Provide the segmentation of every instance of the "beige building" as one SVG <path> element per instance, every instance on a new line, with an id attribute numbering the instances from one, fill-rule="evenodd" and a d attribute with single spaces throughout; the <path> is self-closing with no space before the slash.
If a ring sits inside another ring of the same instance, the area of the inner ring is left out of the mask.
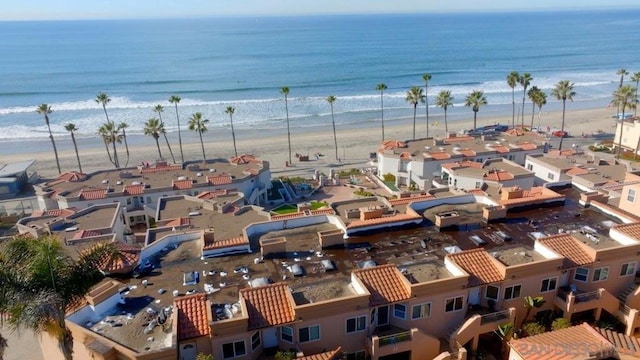
<path id="1" fill-rule="evenodd" d="M 633 118 L 627 119 L 621 121 L 617 121 L 616 126 L 616 130 L 613 142 L 615 147 L 621 146 L 623 150 L 634 152 L 640 155 L 640 120 L 637 118 Z M 620 139 L 620 134 L 622 131 L 622 139 Z"/>

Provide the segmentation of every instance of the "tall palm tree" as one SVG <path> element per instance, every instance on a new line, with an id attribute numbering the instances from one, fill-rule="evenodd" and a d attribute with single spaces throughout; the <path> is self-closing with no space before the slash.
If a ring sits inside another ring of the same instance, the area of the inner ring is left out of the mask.
<path id="1" fill-rule="evenodd" d="M 106 106 L 111 100 L 109 96 L 105 93 L 101 92 L 96 96 L 95 102 L 102 105 L 105 115 L 108 124 L 112 124 L 111 125 L 110 129 L 115 132 L 110 136 L 114 139 L 116 138 L 115 133 L 116 129 L 115 125 L 109 119 L 108 112 L 107 114 Z M 113 155 L 113 161 L 112 161 L 116 168 L 120 168 L 119 164 L 116 146 L 116 141 L 112 141 Z"/>
<path id="2" fill-rule="evenodd" d="M 381 112 L 381 122 L 382 138 L 383 143 L 385 138 L 384 129 L 384 100 L 383 102 L 384 96 L 384 92 L 387 88 L 387 85 L 383 83 L 378 83 L 375 90 L 380 91 Z"/>
<path id="3" fill-rule="evenodd" d="M 451 106 L 453 106 L 453 101 L 454 99 L 451 94 L 451 90 L 441 90 L 435 100 L 435 105 L 443 109 L 444 110 L 445 128 L 445 132 L 447 137 L 448 135 L 447 109 Z"/>
<path id="4" fill-rule="evenodd" d="M 535 96 L 531 99 L 535 106 L 539 107 L 538 108 L 538 118 L 539 122 L 538 127 L 540 126 L 541 110 L 544 105 L 546 105 L 547 101 L 547 96 L 545 92 L 535 87 L 531 89 L 536 88 L 537 90 L 534 95 Z M 533 118 L 532 120 L 531 126 L 533 129 Z"/>
<path id="5" fill-rule="evenodd" d="M 150 118 L 145 124 L 144 130 L 144 135 L 147 135 L 153 137 L 156 143 L 157 149 L 159 154 L 159 158 L 162 159 L 161 149 L 160 148 L 158 139 L 163 131 L 163 126 L 159 119 L 155 118 Z"/>
<path id="6" fill-rule="evenodd" d="M 209 121 L 208 119 L 204 119 L 203 114 L 199 112 L 193 113 L 189 121 L 188 126 L 189 130 L 197 132 L 199 136 L 201 144 L 203 159 L 204 162 L 206 162 L 206 158 L 203 141 L 202 134 L 207 131 L 206 125 Z"/>
<path id="7" fill-rule="evenodd" d="M 508 85 L 512 90 L 512 127 L 515 128 L 515 88 L 519 81 L 520 77 L 519 73 L 514 71 L 513 71 L 507 75 L 506 80 Z"/>
<path id="8" fill-rule="evenodd" d="M 172 95 L 169 99 L 170 103 L 174 104 L 175 108 L 177 122 L 178 128 L 178 133 L 179 143 L 181 158 L 182 163 L 184 163 L 184 158 L 182 145 L 181 136 L 181 132 L 180 121 L 178 111 L 178 104 L 181 100 L 181 98 L 180 97 L 176 95 Z"/>
<path id="9" fill-rule="evenodd" d="M 487 105 L 487 99 L 482 91 L 478 90 L 474 90 L 466 97 L 465 102 L 465 106 L 472 107 L 474 114 L 474 131 L 477 127 L 476 119 L 477 121 L 477 113 L 482 105 Z"/>
<path id="10" fill-rule="evenodd" d="M 124 167 L 126 168 L 130 159 L 130 155 L 126 133 L 126 129 L 130 126 L 125 122 L 121 122 L 118 126 L 118 130 L 122 130 L 122 140 L 124 141 L 126 152 L 126 162 Z"/>
<path id="11" fill-rule="evenodd" d="M 331 95 L 326 98 L 326 100 L 330 105 L 332 122 L 335 151 L 335 159 L 338 160 L 338 149 L 336 133 L 333 104 L 335 102 L 336 98 L 335 96 Z"/>
<path id="12" fill-rule="evenodd" d="M 621 88 L 623 85 L 624 80 L 624 76 L 629 74 L 627 70 L 623 68 L 619 68 L 621 69 L 617 70 L 616 75 L 620 75 L 620 80 L 618 88 Z M 618 105 L 616 116 L 619 116 L 620 111 L 620 107 Z"/>
<path id="13" fill-rule="evenodd" d="M 48 129 L 50 139 L 52 143 L 56 163 L 59 174 L 61 174 L 61 169 L 58 156 L 57 149 L 54 138 L 51 131 L 49 117 L 47 116 L 53 112 L 52 107 L 47 104 L 41 104 L 36 108 L 36 112 L 44 115 L 44 119 Z"/>
<path id="14" fill-rule="evenodd" d="M 225 113 L 229 114 L 230 120 L 232 135 L 234 150 L 235 157 L 239 156 L 238 155 L 236 145 L 236 141 L 234 129 L 233 120 L 233 115 L 235 111 L 235 107 L 229 106 L 225 109 Z"/>
<path id="15" fill-rule="evenodd" d="M 159 104 L 154 107 L 153 111 L 157 113 L 160 121 L 160 124 L 163 130 L 162 134 L 164 138 L 172 159 L 172 162 L 175 163 L 175 158 L 172 151 L 171 147 L 166 134 L 166 129 L 162 118 L 161 113 L 164 112 L 164 107 Z"/>
<path id="16" fill-rule="evenodd" d="M 413 105 L 413 139 L 417 138 L 416 137 L 416 112 L 418 103 L 424 102 L 425 97 L 423 93 L 423 89 L 420 87 L 414 86 L 406 92 L 406 101 Z"/>
<path id="17" fill-rule="evenodd" d="M 566 105 L 567 100 L 573 101 L 573 96 L 577 95 L 573 90 L 575 84 L 567 80 L 562 80 L 557 83 L 552 91 L 552 95 L 557 99 L 562 101 L 563 105 L 562 117 L 561 130 L 564 134 L 565 121 Z M 559 150 L 562 150 L 562 147 L 564 136 L 561 136 L 559 146 Z"/>
<path id="18" fill-rule="evenodd" d="M 635 97 L 638 98 L 638 93 L 637 93 L 639 85 L 640 85 L 640 72 L 635 72 L 630 79 L 636 83 L 636 90 Z M 634 117 L 637 116 L 637 106 L 635 110 L 634 108 Z"/>
<path id="19" fill-rule="evenodd" d="M 523 88 L 523 92 L 521 118 L 521 126 L 524 127 L 524 110 L 525 102 L 527 91 L 527 89 L 533 79 L 533 77 L 528 73 L 524 73 L 523 75 L 519 77 L 518 81 Z"/>
<path id="20" fill-rule="evenodd" d="M 636 89 L 630 85 L 624 85 L 616 90 L 613 94 L 613 99 L 611 102 L 612 104 L 617 106 L 622 112 L 622 117 L 619 119 L 620 123 L 620 133 L 617 150 L 616 158 L 619 158 L 621 153 L 623 133 L 624 127 L 625 116 L 625 112 L 627 108 L 631 109 L 635 109 L 638 102 L 636 95 Z"/>
<path id="21" fill-rule="evenodd" d="M 280 89 L 280 93 L 285 96 L 284 97 L 285 103 L 286 116 L 287 128 L 288 146 L 289 164 L 293 163 L 292 162 L 291 152 L 291 146 L 290 127 L 288 109 L 288 100 L 289 88 L 287 87 L 283 87 Z"/>
<path id="22" fill-rule="evenodd" d="M 71 138 L 73 143 L 76 156 L 80 173 L 83 173 L 81 165 L 81 163 L 77 146 L 77 143 L 75 137 L 74 132 L 78 130 L 75 125 L 76 124 L 70 123 L 69 123 L 65 125 L 65 129 L 70 132 Z"/>
<path id="23" fill-rule="evenodd" d="M 115 160 L 112 156 L 109 150 L 108 144 L 112 144 L 116 142 L 122 142 L 122 136 L 118 134 L 118 130 L 113 123 L 107 122 L 100 126 L 98 130 L 97 134 L 102 137 L 109 159 L 112 164 L 117 167 Z"/>
<path id="24" fill-rule="evenodd" d="M 428 73 L 422 74 L 422 78 L 425 83 L 425 99 L 426 107 L 425 105 L 426 117 L 427 139 L 429 136 L 429 111 L 428 90 L 428 84 L 431 79 L 432 79 L 432 75 Z"/>
<path id="25" fill-rule="evenodd" d="M 84 251 L 75 259 L 66 254 L 58 238 L 47 237 L 39 238 L 16 237 L 2 243 L 0 254 L 0 273 L 2 277 L 0 284 L 0 313 L 8 314 L 7 323 L 14 330 L 26 328 L 38 333 L 45 332 L 57 339 L 60 350 L 66 360 L 71 360 L 73 356 L 73 336 L 65 322 L 66 312 L 75 304 L 82 299 L 89 290 L 104 277 L 99 268 L 99 263 L 104 260 L 113 261 L 121 257 L 112 244 L 101 244 Z"/>
<path id="26" fill-rule="evenodd" d="M 535 86 L 531 87 L 527 93 L 527 95 L 532 104 L 532 112 L 530 130 L 533 129 L 533 125 L 535 113 L 536 101 L 535 102 L 536 97 L 538 97 L 541 90 L 538 87 Z"/>

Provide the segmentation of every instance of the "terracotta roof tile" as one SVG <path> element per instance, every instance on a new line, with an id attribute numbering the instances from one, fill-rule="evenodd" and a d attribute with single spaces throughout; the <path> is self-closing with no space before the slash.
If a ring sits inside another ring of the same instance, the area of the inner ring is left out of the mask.
<path id="1" fill-rule="evenodd" d="M 86 175 L 78 172 L 73 171 L 71 172 L 66 172 L 59 175 L 56 179 L 56 180 L 60 180 L 68 182 L 75 182 L 84 180 L 86 177 Z"/>
<path id="2" fill-rule="evenodd" d="M 508 153 L 510 151 L 509 148 L 506 147 L 502 145 L 494 145 L 493 148 L 496 152 L 501 153 Z"/>
<path id="3" fill-rule="evenodd" d="M 167 165 L 169 166 L 165 166 L 145 167 L 141 168 L 140 171 L 141 174 L 151 173 L 164 172 L 171 171 L 182 170 L 182 165 Z"/>
<path id="4" fill-rule="evenodd" d="M 622 224 L 614 225 L 612 228 L 630 237 L 639 241 L 640 241 L 640 222 L 634 222 L 636 223 Z"/>
<path id="5" fill-rule="evenodd" d="M 219 189 L 221 190 L 210 191 L 206 191 L 197 195 L 197 198 L 202 199 L 208 200 L 209 199 L 215 198 L 221 195 L 225 195 L 229 192 L 228 191 L 227 189 Z"/>
<path id="6" fill-rule="evenodd" d="M 446 152 L 442 151 L 444 152 L 430 152 L 429 154 L 431 157 L 432 158 L 436 160 L 443 160 L 451 158 L 451 155 Z"/>
<path id="7" fill-rule="evenodd" d="M 103 189 L 87 190 L 83 189 L 80 193 L 79 197 L 84 200 L 90 200 L 101 199 L 106 198 L 106 195 L 107 189 Z"/>
<path id="8" fill-rule="evenodd" d="M 353 271 L 353 275 L 357 276 L 371 294 L 370 299 L 370 306 L 375 306 L 393 303 L 409 299 L 411 296 L 411 291 L 406 279 L 394 264 L 388 264 L 365 269 L 360 269 Z"/>
<path id="9" fill-rule="evenodd" d="M 401 141 L 395 140 L 385 140 L 381 145 L 378 151 L 391 150 L 398 148 L 407 148 L 407 144 Z"/>
<path id="10" fill-rule="evenodd" d="M 514 136 L 522 136 L 524 135 L 524 131 L 520 129 L 513 128 L 506 131 L 505 132 L 506 134 Z"/>
<path id="11" fill-rule="evenodd" d="M 550 189 L 542 187 L 533 187 L 529 190 L 523 190 L 523 196 L 519 198 L 505 199 L 499 199 L 500 204 L 507 207 L 511 207 L 515 205 L 521 206 L 528 204 L 534 204 L 542 202 L 547 202 L 553 200 L 561 200 L 565 199 L 565 196 L 554 191 Z"/>
<path id="12" fill-rule="evenodd" d="M 472 157 L 476 156 L 476 152 L 470 149 L 462 149 L 464 150 L 460 150 L 459 153 L 466 157 Z"/>
<path id="13" fill-rule="evenodd" d="M 488 173 L 483 176 L 486 180 L 493 181 L 505 181 L 514 179 L 514 176 L 508 171 L 502 170 L 498 170 L 500 171 L 492 171 Z"/>
<path id="14" fill-rule="evenodd" d="M 409 160 L 413 157 L 412 156 L 410 152 L 402 152 L 400 155 L 401 160 L 402 159 Z"/>
<path id="15" fill-rule="evenodd" d="M 366 220 L 357 220 L 353 221 L 347 225 L 347 228 L 352 228 L 365 227 L 375 225 L 407 221 L 411 220 L 422 219 L 422 217 L 418 215 L 419 216 L 407 214 L 398 214 L 393 216 L 387 216 L 379 218 L 375 218 Z"/>
<path id="16" fill-rule="evenodd" d="M 575 155 L 577 152 L 575 150 L 571 149 L 567 149 L 563 150 L 552 150 L 548 152 L 548 155 L 551 156 L 568 156 Z"/>
<path id="17" fill-rule="evenodd" d="M 140 248 L 117 241 L 112 243 L 111 243 L 116 249 L 118 253 L 116 257 L 110 257 L 106 255 L 97 260 L 97 268 L 106 273 L 119 273 L 131 271 L 138 263 L 141 250 Z"/>
<path id="18" fill-rule="evenodd" d="M 522 143 L 516 144 L 516 146 L 525 151 L 529 150 L 533 150 L 537 149 L 537 145 L 527 142 Z"/>
<path id="19" fill-rule="evenodd" d="M 451 170 L 461 168 L 482 168 L 482 164 L 478 162 L 470 161 L 462 161 L 460 162 L 455 162 L 442 164 L 441 167 L 446 168 Z"/>
<path id="20" fill-rule="evenodd" d="M 249 245 L 249 241 L 242 236 L 238 237 L 221 240 L 209 240 L 204 243 L 203 250 L 207 250 L 220 249 L 230 247 L 240 246 L 245 245 Z"/>
<path id="21" fill-rule="evenodd" d="M 68 208 L 64 209 L 59 209 L 45 210 L 41 211 L 41 210 L 34 211 L 31 215 L 31 217 L 39 217 L 46 216 L 61 217 L 65 218 L 71 215 L 75 214 L 76 210 L 75 208 Z"/>
<path id="22" fill-rule="evenodd" d="M 141 185 L 130 185 L 124 186 L 123 192 L 127 195 L 131 196 L 132 195 L 140 195 L 144 193 L 145 185 L 139 184 Z"/>
<path id="23" fill-rule="evenodd" d="M 468 273 L 470 274 L 469 283 L 470 286 L 476 286 L 484 284 L 488 284 L 498 282 L 504 280 L 504 272 L 496 260 L 492 259 L 491 255 L 483 249 L 475 249 L 453 254 L 447 255 L 447 257 L 461 267 Z"/>
<path id="24" fill-rule="evenodd" d="M 239 165 L 243 164 L 256 163 L 256 162 L 261 163 L 261 161 L 257 160 L 253 155 L 247 154 L 243 154 L 236 157 L 232 157 L 230 160 L 231 165 L 232 164 Z"/>
<path id="25" fill-rule="evenodd" d="M 334 210 L 329 208 L 330 209 L 322 209 L 312 210 L 311 213 L 313 215 L 335 215 L 335 211 Z"/>
<path id="26" fill-rule="evenodd" d="M 588 174 L 589 172 L 588 170 L 583 168 L 578 167 L 574 167 L 570 169 L 565 173 L 569 176 L 582 175 Z"/>
<path id="27" fill-rule="evenodd" d="M 455 136 L 453 137 L 448 137 L 443 139 L 443 142 L 446 144 L 450 144 L 454 143 L 459 142 L 474 140 L 475 138 L 471 136 Z"/>
<path id="28" fill-rule="evenodd" d="M 207 180 L 207 182 L 212 185 L 221 185 L 230 184 L 232 183 L 232 179 L 230 175 L 219 175 L 217 176 L 209 177 L 208 175 Z"/>
<path id="29" fill-rule="evenodd" d="M 245 301 L 247 312 L 249 319 L 249 330 L 285 324 L 295 321 L 294 302 L 289 287 L 286 283 L 279 283 L 255 288 L 247 288 L 240 290 L 240 295 Z"/>
<path id="30" fill-rule="evenodd" d="M 193 186 L 193 181 L 189 179 L 184 179 L 186 180 L 173 180 L 172 183 L 172 187 L 177 190 L 191 189 Z"/>
<path id="31" fill-rule="evenodd" d="M 174 300 L 174 305 L 177 310 L 178 326 L 178 341 L 209 335 L 210 331 L 207 306 L 206 298 L 206 294 L 197 294 L 183 297 Z"/>
<path id="32" fill-rule="evenodd" d="M 74 233 L 73 240 L 75 240 L 92 237 L 99 236 L 103 235 L 102 234 L 101 232 L 93 230 L 80 230 Z"/>
<path id="33" fill-rule="evenodd" d="M 538 239 L 538 241 L 564 257 L 564 267 L 574 267 L 592 263 L 594 260 L 583 247 L 579 240 L 568 234 L 559 234 Z"/>
<path id="34" fill-rule="evenodd" d="M 168 227 L 172 227 L 187 226 L 191 225 L 191 219 L 189 218 L 184 217 L 181 217 L 170 220 L 163 226 Z"/>
<path id="35" fill-rule="evenodd" d="M 596 331 L 614 345 L 618 352 L 627 355 L 631 355 L 635 357 L 640 358 L 640 341 L 637 337 L 633 336 L 628 336 L 622 333 L 615 332 L 607 329 L 597 328 L 596 327 Z"/>
<path id="36" fill-rule="evenodd" d="M 324 352 L 319 354 L 309 355 L 297 358 L 295 359 L 298 360 L 340 360 L 344 358 L 342 357 L 343 353 L 341 347 L 338 347 L 338 348 L 332 351 Z"/>
<path id="37" fill-rule="evenodd" d="M 305 216 L 305 213 L 303 212 L 294 212 L 296 213 L 281 214 L 271 215 L 270 219 L 273 220 L 285 220 L 292 219 Z"/>
<path id="38" fill-rule="evenodd" d="M 566 328 L 559 330 L 546 332 L 541 334 L 509 341 L 511 348 L 518 352 L 523 360 L 570 360 L 587 359 L 600 358 L 588 353 L 591 351 L 597 351 L 602 354 L 615 352 L 614 346 L 601 334 L 586 323 Z M 566 351 L 559 351 L 559 349 L 566 349 Z"/>
<path id="39" fill-rule="evenodd" d="M 393 206 L 407 204 L 412 202 L 433 199 L 436 197 L 427 193 L 426 195 L 422 195 L 409 197 L 394 199 L 389 200 L 389 203 Z"/>

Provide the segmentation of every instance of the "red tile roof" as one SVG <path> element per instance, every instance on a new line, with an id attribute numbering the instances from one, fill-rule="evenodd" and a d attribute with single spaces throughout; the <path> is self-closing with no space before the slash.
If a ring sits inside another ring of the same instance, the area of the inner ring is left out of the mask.
<path id="1" fill-rule="evenodd" d="M 514 176 L 508 171 L 503 170 L 499 170 L 497 171 L 492 171 L 488 173 L 483 176 L 486 180 L 493 181 L 505 181 L 514 179 Z"/>
<path id="2" fill-rule="evenodd" d="M 426 195 L 422 195 L 409 197 L 394 199 L 389 200 L 389 203 L 393 206 L 407 204 L 412 202 L 433 199 L 435 198 L 435 196 L 428 194 L 424 194 Z"/>
<path id="3" fill-rule="evenodd" d="M 474 140 L 474 137 L 470 136 L 455 136 L 453 137 L 448 137 L 443 139 L 443 142 L 446 144 L 450 144 L 454 143 L 459 142 Z"/>
<path id="4" fill-rule="evenodd" d="M 460 150 L 459 153 L 466 157 L 472 157 L 476 156 L 476 152 L 470 149 L 462 149 L 464 150 Z"/>
<path id="5" fill-rule="evenodd" d="M 84 180 L 86 177 L 86 175 L 79 172 L 71 171 L 73 172 L 66 172 L 59 175 L 56 179 L 56 180 L 60 180 L 68 182 L 75 182 Z"/>
<path id="6" fill-rule="evenodd" d="M 510 341 L 510 346 L 520 355 L 523 360 L 575 360 L 600 358 L 596 354 L 613 354 L 616 350 L 613 345 L 597 331 L 586 323 L 566 328 L 559 330 L 546 332 L 541 334 Z M 591 355 L 590 352 L 597 352 Z"/>
<path id="7" fill-rule="evenodd" d="M 247 288 L 240 290 L 240 295 L 245 301 L 248 317 L 248 328 L 251 330 L 290 323 L 296 320 L 295 316 L 293 299 L 289 287 L 286 283 L 279 283 L 255 288 Z"/>
<path id="8" fill-rule="evenodd" d="M 311 214 L 314 215 L 335 215 L 335 211 L 334 210 L 329 208 L 330 209 L 323 209 L 311 210 Z"/>
<path id="9" fill-rule="evenodd" d="M 534 204 L 552 201 L 553 200 L 559 201 L 565 199 L 565 196 L 558 193 L 550 189 L 542 187 L 533 187 L 529 190 L 523 190 L 523 196 L 519 198 L 505 199 L 499 199 L 500 204 L 506 207 L 521 206 L 529 204 Z"/>
<path id="10" fill-rule="evenodd" d="M 463 161 L 459 162 L 455 162 L 442 164 L 441 167 L 444 168 L 452 170 L 452 169 L 465 168 L 482 168 L 482 164 L 478 162 L 470 161 Z"/>
<path id="11" fill-rule="evenodd" d="M 627 336 L 627 335 L 609 330 L 608 329 L 596 328 L 595 330 L 601 335 L 614 345 L 617 351 L 622 354 L 627 355 L 631 355 L 636 358 L 640 358 L 640 341 L 637 337 L 633 336 Z"/>
<path id="12" fill-rule="evenodd" d="M 249 241 L 242 236 L 238 237 L 221 240 L 209 240 L 204 242 L 203 250 L 208 250 L 219 249 L 238 246 L 249 245 Z"/>
<path id="13" fill-rule="evenodd" d="M 461 267 L 468 273 L 470 274 L 469 283 L 470 286 L 476 286 L 484 284 L 488 284 L 498 282 L 504 280 L 504 266 L 500 266 L 496 260 L 492 258 L 492 256 L 483 249 L 474 249 L 453 254 L 447 255 L 447 257 Z"/>
<path id="14" fill-rule="evenodd" d="M 191 219 L 189 218 L 184 217 L 180 217 L 178 218 L 172 219 L 165 224 L 164 226 L 166 227 L 170 227 L 187 226 L 191 225 Z"/>
<path id="15" fill-rule="evenodd" d="M 374 225 L 385 224 L 390 224 L 396 222 L 401 222 L 413 220 L 422 219 L 422 217 L 418 215 L 419 216 L 407 214 L 397 214 L 397 215 L 381 217 L 382 218 L 376 218 L 365 220 L 357 220 L 353 221 L 347 225 L 347 228 L 352 228 L 365 227 Z"/>
<path id="16" fill-rule="evenodd" d="M 594 260 L 583 247 L 579 240 L 568 234 L 559 234 L 538 239 L 537 241 L 553 250 L 564 257 L 564 268 L 579 266 L 592 263 L 594 262 Z"/>
<path id="17" fill-rule="evenodd" d="M 73 239 L 74 240 L 75 240 L 92 237 L 104 235 L 101 232 L 93 230 L 80 230 L 76 232 L 75 233 Z"/>
<path id="18" fill-rule="evenodd" d="M 446 152 L 430 152 L 429 154 L 433 159 L 438 160 L 443 160 L 451 158 L 451 155 Z"/>
<path id="19" fill-rule="evenodd" d="M 225 195 L 229 192 L 228 191 L 227 189 L 219 189 L 221 190 L 210 191 L 206 191 L 197 195 L 196 197 L 200 199 L 204 199 L 206 200 L 214 198 L 221 195 Z"/>
<path id="20" fill-rule="evenodd" d="M 385 140 L 381 145 L 379 149 L 379 151 L 390 150 L 392 150 L 396 148 L 407 148 L 407 144 L 403 142 L 396 140 Z"/>
<path id="21" fill-rule="evenodd" d="M 309 355 L 301 357 L 297 357 L 296 360 L 339 360 L 343 358 L 342 356 L 343 354 L 341 347 L 338 347 L 338 348 L 332 351 L 324 352 L 319 354 Z"/>
<path id="22" fill-rule="evenodd" d="M 233 164 L 237 165 L 253 163 L 261 163 L 261 161 L 257 160 L 253 155 L 247 154 L 243 154 L 236 157 L 232 157 L 230 160 L 230 163 Z"/>
<path id="23" fill-rule="evenodd" d="M 548 152 L 548 155 L 553 156 L 570 156 L 576 154 L 576 151 L 572 149 L 566 149 L 564 150 L 552 150 Z"/>
<path id="24" fill-rule="evenodd" d="M 182 166 L 180 165 L 167 165 L 169 166 L 165 166 L 145 167 L 141 168 L 140 171 L 141 174 L 152 173 L 171 171 L 182 170 Z"/>
<path id="25" fill-rule="evenodd" d="M 230 175 L 219 175 L 217 176 L 209 177 L 208 175 L 207 180 L 207 182 L 212 185 L 221 185 L 230 184 L 232 183 L 232 179 Z"/>
<path id="26" fill-rule="evenodd" d="M 139 260 L 139 255 L 142 250 L 138 247 L 133 246 L 117 241 L 112 243 L 118 253 L 114 256 L 104 255 L 102 258 L 98 259 L 96 267 L 105 273 L 109 274 L 118 273 L 124 273 L 132 270 L 137 264 Z M 99 244 L 94 246 L 101 246 Z"/>
<path id="27" fill-rule="evenodd" d="M 640 241 L 640 222 L 634 222 L 636 223 L 622 224 L 614 225 L 612 228 L 636 240 Z"/>
<path id="28" fill-rule="evenodd" d="M 523 136 L 525 132 L 520 129 L 513 128 L 506 131 L 505 132 L 506 134 L 514 136 Z"/>
<path id="29" fill-rule="evenodd" d="M 87 190 L 83 189 L 80 193 L 79 198 L 85 200 L 90 200 L 101 199 L 106 198 L 106 195 L 107 189 L 103 189 Z"/>
<path id="30" fill-rule="evenodd" d="M 509 148 L 506 147 L 502 145 L 494 145 L 493 148 L 496 152 L 501 153 L 508 153 L 510 151 Z"/>
<path id="31" fill-rule="evenodd" d="M 191 189 L 193 186 L 193 181 L 189 179 L 184 179 L 186 180 L 173 180 L 172 183 L 173 188 L 177 190 Z"/>
<path id="32" fill-rule="evenodd" d="M 370 306 L 375 306 L 393 303 L 409 299 L 411 296 L 410 286 L 405 278 L 395 265 L 391 264 L 387 264 L 370 268 L 354 270 L 353 273 L 364 285 L 370 293 Z"/>
<path id="33" fill-rule="evenodd" d="M 294 212 L 296 213 L 280 214 L 271 215 L 270 219 L 273 220 L 285 220 L 292 219 L 305 216 L 305 213 L 303 212 Z"/>
<path id="34" fill-rule="evenodd" d="M 209 318 L 205 294 L 196 294 L 189 296 L 182 297 L 174 300 L 174 305 L 177 310 L 178 326 L 178 341 L 180 341 L 203 336 L 208 336 L 210 333 Z"/>
<path id="35" fill-rule="evenodd" d="M 516 144 L 516 146 L 523 150 L 527 151 L 528 150 L 533 150 L 537 149 L 537 145 L 527 142 L 522 143 Z"/>
<path id="36" fill-rule="evenodd" d="M 75 214 L 76 210 L 75 208 L 68 208 L 64 209 L 58 209 L 46 210 L 42 211 L 40 210 L 34 211 L 31 215 L 31 217 L 39 217 L 46 216 L 61 217 L 65 218 L 71 215 Z"/>
<path id="37" fill-rule="evenodd" d="M 135 195 L 140 195 L 144 193 L 145 185 L 139 184 L 141 185 L 130 185 L 124 186 L 124 190 L 125 195 L 130 195 L 128 196 Z"/>
<path id="38" fill-rule="evenodd" d="M 400 155 L 401 160 L 402 159 L 409 160 L 413 157 L 412 156 L 410 152 L 402 152 Z"/>
<path id="39" fill-rule="evenodd" d="M 583 168 L 578 167 L 574 167 L 570 169 L 565 173 L 569 176 L 581 175 L 588 174 L 589 172 L 588 170 Z"/>

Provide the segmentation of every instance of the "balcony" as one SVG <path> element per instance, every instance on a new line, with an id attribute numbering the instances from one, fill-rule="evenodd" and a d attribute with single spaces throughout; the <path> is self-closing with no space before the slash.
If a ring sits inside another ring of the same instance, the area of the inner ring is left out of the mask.
<path id="1" fill-rule="evenodd" d="M 578 289 L 571 290 L 563 287 L 559 289 L 556 297 L 554 300 L 554 304 L 565 313 L 570 314 L 596 309 L 601 310 L 603 309 L 612 314 L 619 310 L 619 300 L 614 296 L 602 288 L 597 290 L 585 292 Z"/>
<path id="2" fill-rule="evenodd" d="M 415 329 L 408 330 L 393 326 L 388 326 L 381 329 L 377 329 L 368 339 L 368 344 L 371 350 L 372 358 L 376 358 L 401 352 L 412 350 L 413 345 L 412 341 L 418 330 L 414 328 Z"/>
<path id="3" fill-rule="evenodd" d="M 475 314 L 468 317 L 465 320 L 456 330 L 451 333 L 448 340 L 450 344 L 465 344 L 472 340 L 472 348 L 477 348 L 477 343 L 481 334 L 494 331 L 498 326 L 510 322 L 514 322 L 516 309 L 512 307 L 511 308 L 499 311 L 480 314 Z"/>

